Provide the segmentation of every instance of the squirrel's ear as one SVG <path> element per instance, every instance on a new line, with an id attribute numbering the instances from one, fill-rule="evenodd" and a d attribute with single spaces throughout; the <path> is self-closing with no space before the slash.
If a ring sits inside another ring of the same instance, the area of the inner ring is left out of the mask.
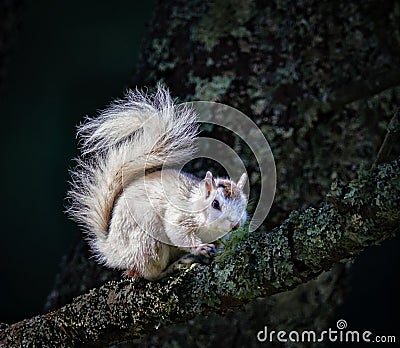
<path id="1" fill-rule="evenodd" d="M 247 177 L 248 178 L 246 173 L 245 174 L 244 172 L 237 183 L 238 188 L 243 189 L 247 181 Z"/>
<path id="2" fill-rule="evenodd" d="M 215 181 L 211 172 L 209 171 L 208 170 L 204 179 L 204 183 L 205 193 L 206 199 L 210 197 L 211 191 L 217 189 L 217 187 Z"/>

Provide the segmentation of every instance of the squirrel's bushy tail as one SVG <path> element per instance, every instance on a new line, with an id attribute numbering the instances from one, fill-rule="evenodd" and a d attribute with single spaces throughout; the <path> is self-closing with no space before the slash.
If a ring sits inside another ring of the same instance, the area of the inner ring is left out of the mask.
<path id="1" fill-rule="evenodd" d="M 191 159 L 195 151 L 194 141 L 198 132 L 197 117 L 191 109 L 183 106 L 175 105 L 169 94 L 168 90 L 159 86 L 155 95 L 150 96 L 143 92 L 137 90 L 128 92 L 125 99 L 116 101 L 96 118 L 88 118 L 85 123 L 80 126 L 78 131 L 82 144 L 82 156 L 77 159 L 78 164 L 76 169 L 71 172 L 72 176 L 71 188 L 68 194 L 70 205 L 67 211 L 72 218 L 85 228 L 90 236 L 96 236 L 101 239 L 106 238 L 114 204 L 124 188 L 137 177 L 144 175 L 146 171 L 159 169 L 164 166 L 171 167 L 187 162 Z"/>

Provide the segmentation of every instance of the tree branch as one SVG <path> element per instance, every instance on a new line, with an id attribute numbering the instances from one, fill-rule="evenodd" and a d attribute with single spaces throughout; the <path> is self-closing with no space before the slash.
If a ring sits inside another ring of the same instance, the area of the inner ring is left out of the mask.
<path id="1" fill-rule="evenodd" d="M 0 334 L 0 344 L 12 347 L 32 345 L 33 341 L 43 347 L 80 345 L 91 346 L 102 346 L 129 341 L 152 331 L 162 325 L 183 321 L 211 311 L 220 311 L 241 305 L 256 297 L 267 296 L 288 290 L 308 281 L 324 270 L 331 268 L 334 263 L 357 255 L 366 247 L 393 237 L 400 227 L 400 161 L 394 161 L 366 171 L 360 171 L 358 178 L 347 185 L 333 184 L 327 203 L 323 203 L 320 208 L 309 208 L 304 211 L 294 211 L 280 226 L 269 233 L 259 230 L 250 234 L 242 230 L 234 234 L 221 253 L 210 266 L 194 265 L 177 275 L 157 282 L 123 280 L 109 282 L 102 286 L 74 299 L 72 303 L 56 311 L 11 325 L 5 326 Z"/>
<path id="2" fill-rule="evenodd" d="M 387 70 L 369 71 L 369 75 L 364 78 L 358 77 L 353 81 L 348 82 L 347 84 L 340 88 L 335 89 L 330 93 L 325 96 L 325 100 L 319 100 L 315 98 L 305 98 L 299 103 L 303 112 L 310 112 L 310 110 L 317 110 L 323 114 L 340 111 L 345 106 L 350 103 L 361 100 L 380 93 L 388 89 L 398 86 L 400 82 L 400 69 L 393 68 L 395 69 Z"/>
<path id="3" fill-rule="evenodd" d="M 325 106 L 321 109 L 325 112 L 339 110 L 349 103 L 375 95 L 385 90 L 399 85 L 400 81 L 400 69 L 390 69 L 392 70 L 380 71 L 370 71 L 367 77 L 362 79 L 360 78 L 333 92 L 328 98 Z"/>
<path id="4" fill-rule="evenodd" d="M 394 144 L 399 142 L 400 138 L 400 107 L 394 114 L 388 126 L 386 135 L 382 144 L 378 152 L 377 157 L 374 163 L 374 166 L 378 164 L 383 163 L 388 161 L 388 157 L 391 151 Z"/>

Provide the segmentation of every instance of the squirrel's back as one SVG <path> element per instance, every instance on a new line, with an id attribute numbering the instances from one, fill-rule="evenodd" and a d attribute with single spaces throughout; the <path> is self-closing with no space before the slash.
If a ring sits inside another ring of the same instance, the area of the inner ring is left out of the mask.
<path id="1" fill-rule="evenodd" d="M 146 173 L 163 168 L 170 168 L 189 161 L 192 157 L 195 151 L 194 141 L 198 131 L 197 118 L 194 112 L 187 107 L 175 105 L 167 90 L 159 86 L 156 93 L 152 98 L 142 91 L 129 91 L 124 99 L 114 102 L 96 118 L 88 118 L 79 128 L 78 133 L 81 142 L 82 156 L 77 159 L 78 165 L 72 173 L 72 184 L 69 192 L 70 204 L 68 211 L 69 215 L 83 227 L 92 241 L 96 239 L 104 240 L 107 236 L 114 205 L 124 189 L 133 181 Z"/>

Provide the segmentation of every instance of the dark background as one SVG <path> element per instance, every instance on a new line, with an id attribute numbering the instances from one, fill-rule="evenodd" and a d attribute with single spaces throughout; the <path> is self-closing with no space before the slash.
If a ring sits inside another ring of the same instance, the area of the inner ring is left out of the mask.
<path id="1" fill-rule="evenodd" d="M 0 86 L 1 148 L 2 169 L 0 175 L 2 205 L 0 210 L 1 228 L 0 259 L 0 322 L 11 323 L 40 313 L 51 288 L 61 259 L 80 237 L 78 229 L 63 213 L 69 176 L 67 170 L 73 166 L 72 158 L 77 155 L 77 143 L 75 137 L 75 126 L 87 115 L 94 115 L 115 97 L 119 97 L 130 83 L 140 49 L 140 44 L 151 16 L 153 3 L 125 1 L 106 2 L 77 0 L 61 2 L 48 1 L 26 2 L 23 8 L 21 26 L 16 38 L 5 78 Z M 400 286 L 398 274 L 399 260 L 399 238 L 393 241 L 386 241 L 382 247 L 372 247 L 355 260 L 350 291 L 345 304 L 339 308 L 331 327 L 335 327 L 336 319 L 345 319 L 351 329 L 371 330 L 374 334 L 399 335 L 399 321 L 398 317 Z"/>
<path id="2" fill-rule="evenodd" d="M 134 71 L 140 49 L 140 44 L 152 14 L 153 1 L 26 1 L 21 12 L 21 24 L 14 41 L 4 80 L 0 87 L 1 143 L 1 207 L 0 211 L 1 231 L 0 254 L 0 322 L 14 322 L 40 313 L 53 284 L 61 257 L 71 248 L 79 233 L 75 224 L 69 221 L 63 212 L 69 177 L 68 171 L 73 165 L 72 158 L 77 155 L 76 127 L 86 115 L 93 116 L 113 99 L 122 96 Z"/>

